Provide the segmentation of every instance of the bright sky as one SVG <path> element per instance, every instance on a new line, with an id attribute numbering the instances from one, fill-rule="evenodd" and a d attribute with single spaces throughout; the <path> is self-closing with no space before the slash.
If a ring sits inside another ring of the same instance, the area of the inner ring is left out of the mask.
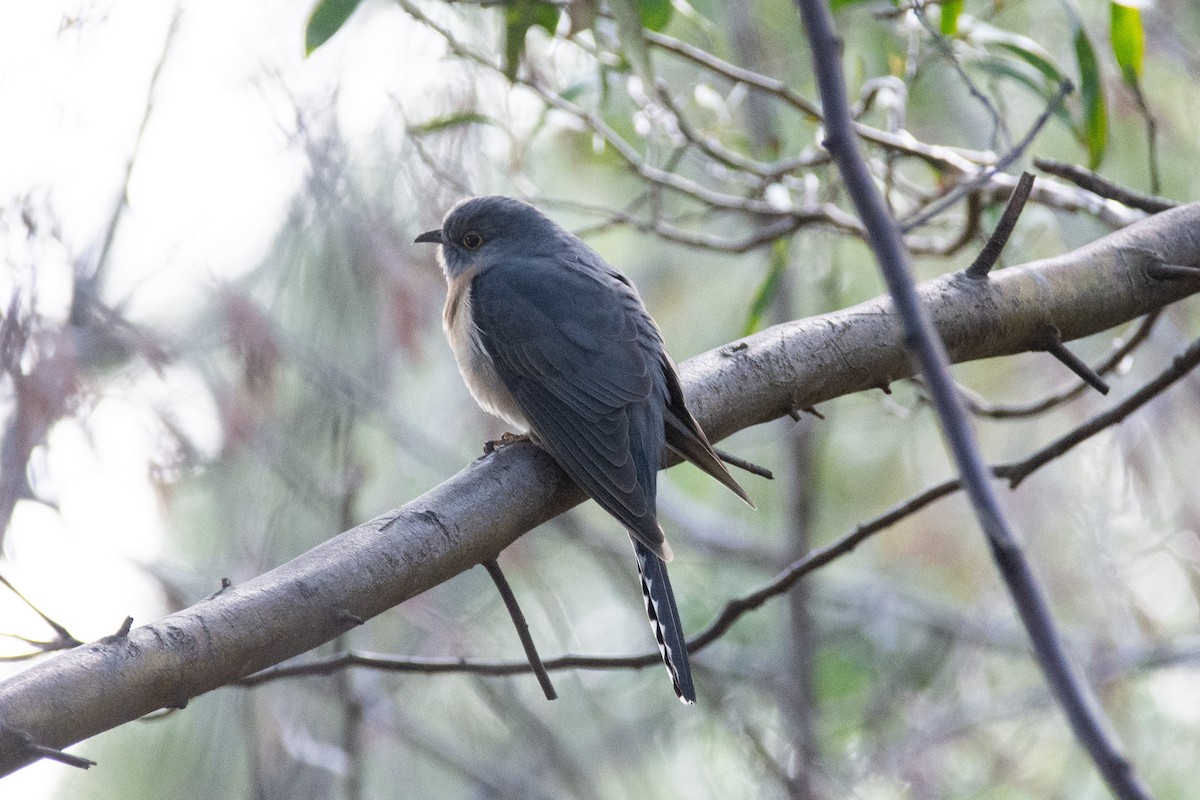
<path id="1" fill-rule="evenodd" d="M 412 78 L 431 68 L 441 48 L 396 9 L 367 4 L 345 30 L 309 59 L 303 58 L 303 27 L 310 3 L 287 0 L 200 0 L 181 3 L 178 29 L 168 53 L 129 186 L 128 203 L 112 252 L 108 300 L 126 301 L 131 317 L 145 322 L 190 311 L 211 288 L 253 266 L 265 253 L 290 199 L 303 179 L 306 162 L 289 142 L 296 106 L 334 108 L 340 132 L 350 143 L 396 118 L 396 104 L 413 98 L 424 82 Z M 0 10 L 0 208 L 14 208 L 27 196 L 41 224 L 59 222 L 64 248 L 29 242 L 16 214 L 0 218 L 0 249 L 7 266 L 0 278 L 0 302 L 15 289 L 36 294 L 40 314 L 61 320 L 69 304 L 71 260 L 94 251 L 118 201 L 145 110 L 152 75 L 163 51 L 177 6 L 161 0 L 4 0 Z M 32 502 L 19 502 L 0 560 L 0 571 L 41 608 L 85 641 L 109 634 L 130 614 L 141 624 L 164 613 L 155 585 L 136 564 L 154 561 L 161 549 L 163 520 L 149 475 L 156 436 L 144 421 L 146 403 L 170 404 L 199 441 L 218 446 L 215 411 L 194 375 L 170 368 L 163 377 L 141 376 L 111 388 L 86 416 L 86 426 L 72 420 L 58 424 L 32 464 L 38 489 L 54 498 L 60 510 Z M 50 798 L 65 767 L 44 761 L 4 780 L 5 797 Z M 0 631 L 40 637 L 46 630 L 25 606 L 0 588 Z M 23 645 L 0 640 L 0 654 L 25 651 Z M 0 663 L 0 678 L 22 668 Z"/>

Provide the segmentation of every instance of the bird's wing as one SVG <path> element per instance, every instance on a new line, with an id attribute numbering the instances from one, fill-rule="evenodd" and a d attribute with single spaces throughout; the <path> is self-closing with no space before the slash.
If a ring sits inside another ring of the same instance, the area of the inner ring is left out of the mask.
<path id="1" fill-rule="evenodd" d="M 471 312 L 481 340 L 500 377 L 527 418 L 539 442 L 580 487 L 658 557 L 668 561 L 671 555 L 655 516 L 656 479 L 664 440 L 663 410 L 667 392 L 660 364 L 662 341 L 635 291 L 612 270 L 542 258 L 530 258 L 512 263 L 492 265 L 474 278 L 471 288 Z"/>
<path id="2" fill-rule="evenodd" d="M 705 433 L 687 407 L 675 365 L 669 356 L 663 351 L 661 363 L 668 393 L 668 400 L 665 408 L 666 442 L 667 447 L 717 480 L 732 491 L 751 507 L 755 507 L 749 496 L 728 471 L 714 450 Z"/>

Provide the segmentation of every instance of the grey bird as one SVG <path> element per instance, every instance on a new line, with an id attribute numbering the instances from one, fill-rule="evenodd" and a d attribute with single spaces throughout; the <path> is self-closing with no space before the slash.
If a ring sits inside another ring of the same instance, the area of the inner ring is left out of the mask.
<path id="1" fill-rule="evenodd" d="M 657 474 L 664 445 L 710 474 L 753 507 L 747 494 L 728 472 L 687 407 L 673 360 L 665 351 L 661 335 L 632 283 L 583 242 L 526 203 L 498 195 L 463 200 L 445 216 L 442 227 L 419 235 L 415 242 L 437 244 L 448 287 L 442 323 L 465 383 L 479 405 L 540 445 L 589 496 L 627 528 L 637 557 L 647 614 L 678 698 L 692 704 L 695 696 L 685 639 L 665 564 L 673 554 L 656 519 Z"/>

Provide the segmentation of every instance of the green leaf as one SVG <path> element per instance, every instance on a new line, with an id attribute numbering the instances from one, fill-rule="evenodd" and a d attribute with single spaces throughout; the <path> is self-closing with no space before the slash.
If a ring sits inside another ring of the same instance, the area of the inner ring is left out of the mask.
<path id="1" fill-rule="evenodd" d="M 638 0 L 609 0 L 610 10 L 617 24 L 618 36 L 622 48 L 635 73 L 641 78 L 649 90 L 653 85 L 653 72 L 650 61 L 649 49 L 644 37 L 642 15 L 638 5 Z"/>
<path id="2" fill-rule="evenodd" d="M 597 81 L 592 79 L 584 79 L 570 85 L 561 91 L 558 96 L 562 99 L 571 102 L 575 102 L 587 92 L 595 89 L 597 85 Z"/>
<path id="3" fill-rule="evenodd" d="M 1100 71 L 1094 48 L 1087 34 L 1078 10 L 1072 0 L 1064 0 L 1063 4 L 1072 29 L 1072 38 L 1079 71 L 1079 87 L 1084 106 L 1083 117 L 1084 143 L 1088 152 L 1088 167 L 1094 169 L 1101 163 L 1107 144 L 1107 112 Z"/>
<path id="4" fill-rule="evenodd" d="M 1058 93 L 1058 86 L 1048 83 L 1041 74 L 1028 64 L 1009 58 L 994 56 L 979 62 L 978 67 L 987 73 L 1009 79 L 1023 86 L 1048 104 Z M 1082 129 L 1071 116 L 1066 104 L 1058 103 L 1053 115 L 1079 140 L 1084 139 Z"/>
<path id="5" fill-rule="evenodd" d="M 995 27 L 972 17 L 963 16 L 959 22 L 959 36 L 972 46 L 983 49 L 987 54 L 977 62 L 979 67 L 993 74 L 1008 78 L 1026 87 L 1048 103 L 1057 96 L 1066 77 L 1050 53 L 1033 39 Z M 1053 114 L 1082 142 L 1086 139 L 1083 126 L 1072 117 L 1069 109 L 1060 103 Z"/>
<path id="6" fill-rule="evenodd" d="M 941 4 L 940 31 L 944 36 L 952 37 L 958 33 L 958 22 L 963 6 L 963 0 L 947 0 Z"/>
<path id="7" fill-rule="evenodd" d="M 1055 92 L 1063 80 L 1063 74 L 1048 51 L 1035 41 L 1027 37 L 997 28 L 977 20 L 972 20 L 969 24 L 963 19 L 959 32 L 971 43 L 989 49 L 1001 49 L 1010 53 L 1036 69 L 1050 81 Z"/>
<path id="8" fill-rule="evenodd" d="M 514 0 L 505 7 L 505 57 L 504 72 L 511 82 L 515 78 L 525 47 L 526 34 L 530 28 L 536 25 L 541 27 L 553 34 L 556 29 L 560 13 L 559 7 L 540 0 Z"/>
<path id="9" fill-rule="evenodd" d="M 496 124 L 492 118 L 484 114 L 468 111 L 437 118 L 421 124 L 410 126 L 409 131 L 416 135 L 421 135 L 433 133 L 457 127 L 474 124 L 492 125 Z"/>
<path id="10" fill-rule="evenodd" d="M 671 0 L 635 0 L 635 5 L 639 13 L 643 27 L 657 32 L 663 30 L 671 19 L 673 8 Z"/>
<path id="11" fill-rule="evenodd" d="M 783 276 L 788 268 L 789 240 L 780 238 L 773 243 L 768 271 L 752 301 L 749 314 L 741 335 L 747 336 L 759 330 L 764 316 L 779 288 Z"/>
<path id="12" fill-rule="evenodd" d="M 1139 6 L 1119 0 L 1111 0 L 1110 5 L 1110 34 L 1113 53 L 1126 82 L 1132 86 L 1139 84 L 1143 66 L 1145 39 Z"/>
<path id="13" fill-rule="evenodd" d="M 344 24 L 362 0 L 319 0 L 310 14 L 305 28 L 305 53 L 306 57 L 331 38 Z"/>

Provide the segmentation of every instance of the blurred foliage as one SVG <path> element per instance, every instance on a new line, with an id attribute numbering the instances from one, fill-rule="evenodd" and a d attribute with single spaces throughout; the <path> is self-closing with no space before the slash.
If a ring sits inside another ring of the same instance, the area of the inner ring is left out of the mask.
<path id="1" fill-rule="evenodd" d="M 1142 75 L 1144 55 L 1145 37 L 1141 19 L 1141 12 L 1139 6 L 1125 2 L 1118 2 L 1114 0 L 1110 5 L 1110 37 L 1114 56 L 1127 83 L 1132 84 L 1138 83 Z"/>
<path id="2" fill-rule="evenodd" d="M 313 8 L 308 20 L 305 31 L 305 54 L 309 55 L 333 36 L 345 23 L 358 6 L 362 0 L 321 0 Z"/>
<path id="3" fill-rule="evenodd" d="M 408 244 L 466 192 L 526 195 L 633 277 L 678 361 L 776 321 L 844 307 L 884 291 L 865 244 L 835 225 L 813 224 L 743 253 L 685 245 L 671 231 L 735 240 L 761 231 L 761 215 L 717 208 L 648 184 L 604 133 L 630 144 L 641 164 L 738 199 L 817 206 L 844 202 L 836 174 L 816 154 L 821 128 L 811 114 L 655 45 L 654 30 L 780 81 L 802 99 L 815 97 L 803 32 L 788 0 L 739 3 L 632 0 L 568 5 L 519 0 L 496 7 L 425 1 L 410 23 L 443 45 L 431 22 L 489 61 L 483 65 L 449 48 L 426 74 L 394 77 L 429 83 L 426 103 L 400 110 L 367 141 L 341 137 L 333 102 L 298 102 L 290 142 L 304 158 L 306 178 L 260 264 L 168 320 L 144 325 L 120 363 L 74 365 L 93 397 L 118 392 L 168 359 L 198 381 L 219 425 L 215 444 L 197 441 L 171 410 L 148 402 L 145 413 L 162 446 L 153 476 L 169 525 L 167 552 L 149 566 L 170 609 L 265 571 L 350 526 L 412 499 L 464 466 L 503 429 L 467 396 L 439 328 L 444 285 L 430 252 Z M 67 776 L 61 797 L 847 797 L 1105 797 L 1044 687 L 965 501 L 955 496 L 909 518 L 806 581 L 803 604 L 774 599 L 695 659 L 700 702 L 689 710 L 673 699 L 662 670 L 554 673 L 561 700 L 547 704 L 532 678 L 394 675 L 363 670 L 214 693 L 163 719 L 126 726 L 83 748 L 110 768 Z M 889 3 L 834 2 L 862 123 L 939 145 L 1003 152 L 1030 127 L 1065 79 L 1080 87 L 1027 153 L 1103 166 L 1112 179 L 1146 189 L 1147 114 L 1155 115 L 1163 164 L 1191 164 L 1200 152 L 1200 19 L 1187 1 L 1167 0 L 1142 11 L 1124 4 L 967 1 L 928 7 L 926 21 Z M 1193 380 L 1041 472 L 1006 498 L 1075 651 L 1090 673 L 1138 769 L 1161 798 L 1191 796 L 1200 698 L 1194 641 L 1200 620 L 1200 499 L 1194 486 L 1198 384 Z M 950 472 L 935 424 L 919 392 L 908 383 L 831 402 L 807 446 L 812 475 L 802 486 L 786 477 L 800 426 L 787 418 L 740 433 L 723 447 L 776 470 L 778 481 L 746 480 L 760 510 L 752 513 L 690 467 L 664 475 L 660 514 L 678 557 L 671 569 L 686 629 L 704 627 L 727 602 L 760 586 L 807 547 L 822 546 Z M 524 537 L 501 557 L 543 653 L 631 654 L 652 650 L 625 536 L 589 504 Z M 411 656 L 520 659 L 518 641 L 485 573 L 474 569 L 326 646 Z M 955 368 L 964 386 L 998 404 L 1036 399 L 1072 378 L 1044 353 Z M 988 460 L 1016 459 L 1114 402 L 1087 394 L 1042 416 L 978 423 Z M 1057 254 L 1103 234 L 1102 222 L 1058 207 L 1030 205 L 1002 259 L 1009 264 Z M 1194 303 L 1170 309 L 1149 340 L 1114 375 L 1114 398 L 1130 394 L 1200 330 Z M 353 13 L 365 23 L 404 12 L 393 5 L 321 0 L 300 35 L 312 60 L 354 46 L 354 29 L 332 38 Z M 950 178 L 922 161 L 871 151 L 897 205 L 907 209 L 936 195 Z M 961 268 L 983 240 L 978 231 L 963 252 L 915 260 L 922 279 Z M 1200 195 L 1197 170 L 1173 167 L 1162 175 L 1162 193 L 1184 201 Z M 806 156 L 809 164 L 767 178 L 737 167 L 736 161 Z M 703 155 L 656 92 L 659 80 L 693 133 L 735 165 Z M 961 206 L 917 233 L 952 238 L 964 223 Z M 1071 345 L 1089 361 L 1105 355 L 1118 332 Z M 791 502 L 803 493 L 811 509 L 804 523 Z M 811 620 L 811 636 L 794 635 L 797 615 Z M 988 231 L 1000 210 L 990 201 L 981 216 Z"/>
<path id="4" fill-rule="evenodd" d="M 1079 87 L 1083 104 L 1083 140 L 1088 152 L 1088 167 L 1093 170 L 1101 163 L 1107 145 L 1108 131 L 1107 106 L 1097 57 L 1086 28 L 1078 10 L 1072 0 L 1063 0 L 1071 28 L 1071 36 L 1075 52 L 1079 78 Z"/>

